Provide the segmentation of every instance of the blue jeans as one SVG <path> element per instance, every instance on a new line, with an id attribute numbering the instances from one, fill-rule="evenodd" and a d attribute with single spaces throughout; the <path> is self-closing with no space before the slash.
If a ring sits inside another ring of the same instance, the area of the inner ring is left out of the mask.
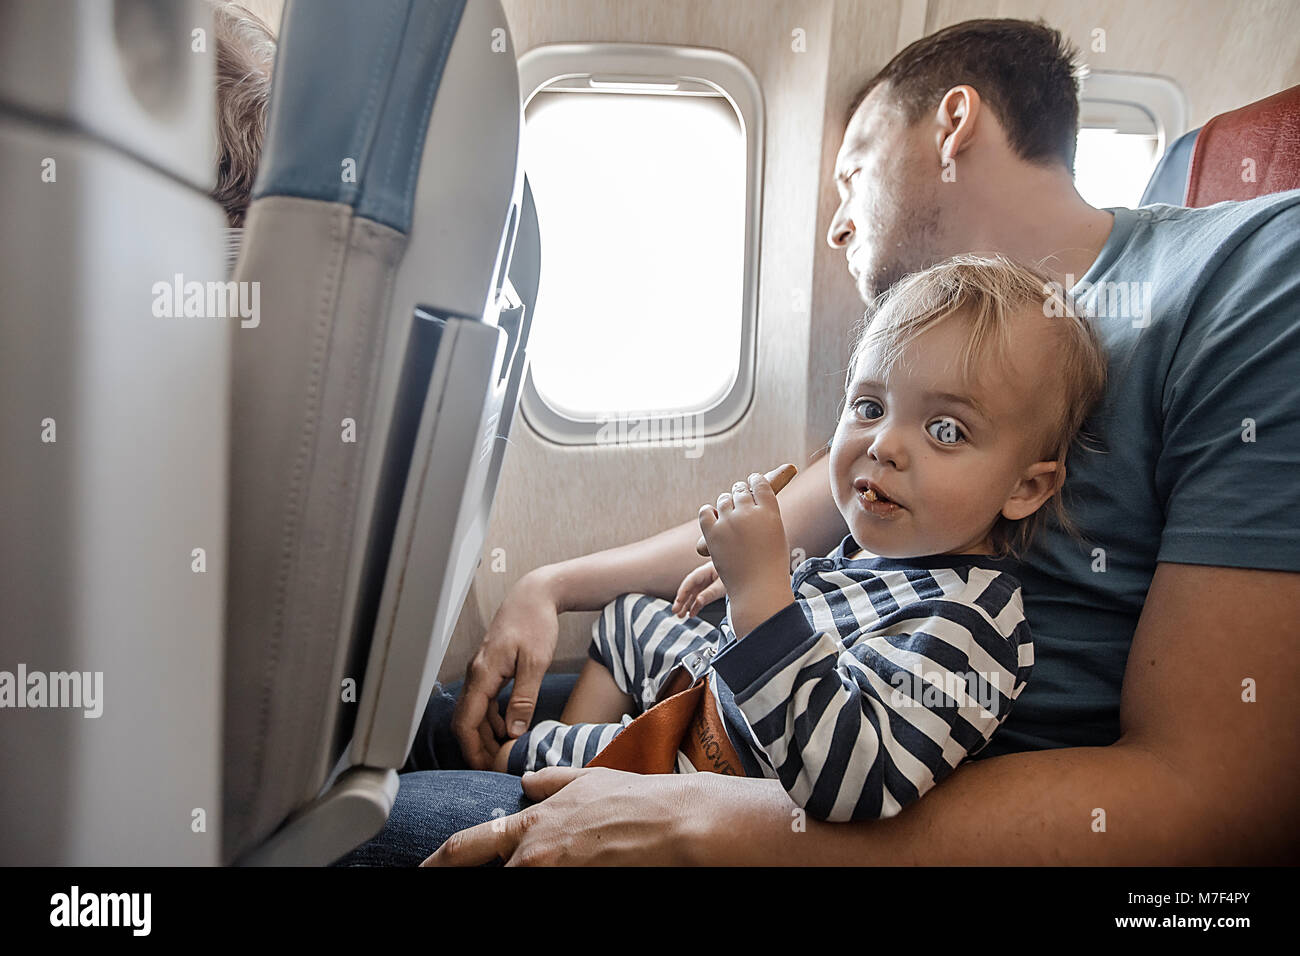
<path id="1" fill-rule="evenodd" d="M 454 833 L 505 814 L 512 814 L 532 803 L 524 797 L 519 777 L 468 768 L 449 724 L 462 681 L 443 687 L 435 685 L 416 735 L 412 750 L 399 775 L 399 790 L 387 823 L 377 836 L 335 862 L 335 866 L 416 866 Z M 545 675 L 532 721 L 558 719 L 578 677 L 574 674 Z M 504 687 L 497 702 L 503 716 L 513 682 Z"/>

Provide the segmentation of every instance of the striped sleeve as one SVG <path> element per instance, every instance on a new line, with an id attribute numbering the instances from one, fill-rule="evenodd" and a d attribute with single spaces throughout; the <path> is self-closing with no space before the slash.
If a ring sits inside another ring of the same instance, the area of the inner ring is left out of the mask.
<path id="1" fill-rule="evenodd" d="M 1018 587 L 1012 589 L 994 578 L 976 603 L 935 596 L 908 605 L 843 639 L 834 633 L 815 629 L 797 602 L 762 623 L 714 663 L 791 798 L 817 819 L 843 821 L 891 817 L 943 779 L 967 756 L 982 748 L 1005 718 L 1028 677 L 1034 658 Z"/>

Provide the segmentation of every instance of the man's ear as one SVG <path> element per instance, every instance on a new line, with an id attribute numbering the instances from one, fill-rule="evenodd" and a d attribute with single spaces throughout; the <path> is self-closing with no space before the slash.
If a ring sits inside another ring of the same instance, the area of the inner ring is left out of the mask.
<path id="1" fill-rule="evenodd" d="M 959 85 L 948 90 L 941 99 L 936 115 L 936 145 L 941 165 L 946 165 L 970 144 L 978 121 L 982 103 L 977 90 L 970 85 Z"/>
<path id="2" fill-rule="evenodd" d="M 1065 463 L 1054 461 L 1039 461 L 1026 468 L 1016 486 L 1002 507 L 1002 515 L 1010 520 L 1020 520 L 1036 512 L 1059 488 L 1063 484 L 1065 476 Z"/>

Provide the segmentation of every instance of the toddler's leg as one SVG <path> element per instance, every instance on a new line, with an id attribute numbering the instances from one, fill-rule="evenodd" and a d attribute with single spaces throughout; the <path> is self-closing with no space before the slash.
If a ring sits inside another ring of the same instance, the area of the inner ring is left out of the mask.
<path id="1" fill-rule="evenodd" d="M 638 714 L 653 706 L 659 685 L 669 670 L 690 651 L 717 641 L 721 635 L 711 624 L 699 618 L 680 619 L 671 612 L 671 602 L 639 593 L 627 593 L 605 606 L 601 615 L 593 624 L 590 657 L 607 671 L 617 689 L 636 704 L 632 714 Z"/>
<path id="2" fill-rule="evenodd" d="M 526 733 L 512 742 L 507 741 L 498 752 L 494 769 L 521 776 L 526 770 L 537 770 L 547 766 L 584 766 L 617 735 L 632 718 L 628 717 L 624 722 L 566 724 L 552 720 L 539 722 Z"/>
<path id="3" fill-rule="evenodd" d="M 596 660 L 588 658 L 566 704 L 560 719 L 563 724 L 618 722 L 623 715 L 636 712 L 634 699 L 621 690 L 608 670 Z"/>

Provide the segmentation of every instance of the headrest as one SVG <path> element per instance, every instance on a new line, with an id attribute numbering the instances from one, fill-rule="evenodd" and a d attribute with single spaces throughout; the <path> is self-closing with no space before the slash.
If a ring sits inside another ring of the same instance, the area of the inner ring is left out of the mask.
<path id="1" fill-rule="evenodd" d="M 356 215 L 406 233 L 410 227 L 418 167 L 431 111 L 467 0 L 370 0 L 365 4 L 342 0 L 289 5 L 281 29 L 263 157 L 251 198 L 281 195 L 352 205 Z"/>
<path id="2" fill-rule="evenodd" d="M 1234 111 L 1222 114 L 1210 120 L 1197 138 L 1191 165 L 1185 204 L 1190 207 L 1202 207 L 1229 200 L 1244 200 L 1300 187 L 1300 85 Z"/>
<path id="3" fill-rule="evenodd" d="M 1139 202 L 1139 206 L 1161 203 L 1176 206 L 1183 206 L 1191 159 L 1200 127 L 1182 135 L 1169 147 L 1158 163 Z"/>

